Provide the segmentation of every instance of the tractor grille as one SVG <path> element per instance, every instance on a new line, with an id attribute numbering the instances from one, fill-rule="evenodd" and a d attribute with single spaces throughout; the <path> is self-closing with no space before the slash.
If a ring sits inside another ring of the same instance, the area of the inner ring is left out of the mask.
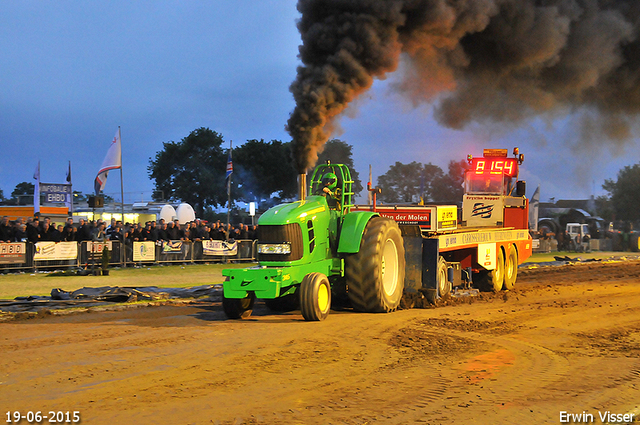
<path id="1" fill-rule="evenodd" d="M 301 228 L 299 224 L 294 223 L 283 225 L 258 225 L 258 244 L 263 243 L 285 243 L 287 242 L 291 244 L 291 254 L 258 254 L 258 261 L 293 261 L 301 259 L 303 255 L 303 245 Z"/>

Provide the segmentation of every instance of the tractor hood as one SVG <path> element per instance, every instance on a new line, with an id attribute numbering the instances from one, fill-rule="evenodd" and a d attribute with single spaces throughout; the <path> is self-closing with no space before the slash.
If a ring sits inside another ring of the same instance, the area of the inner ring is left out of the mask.
<path id="1" fill-rule="evenodd" d="M 314 218 L 317 214 L 328 213 L 329 209 L 325 198 L 321 196 L 309 196 L 306 200 L 285 204 L 281 204 L 274 207 L 263 213 L 258 222 L 259 225 L 282 225 L 292 223 L 300 223 Z"/>

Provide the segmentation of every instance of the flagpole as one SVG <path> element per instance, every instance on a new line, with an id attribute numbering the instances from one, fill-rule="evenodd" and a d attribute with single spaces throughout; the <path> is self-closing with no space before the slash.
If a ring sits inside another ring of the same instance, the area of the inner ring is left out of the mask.
<path id="1" fill-rule="evenodd" d="M 38 160 L 38 164 L 36 169 L 36 173 L 34 175 L 34 179 L 36 180 L 36 184 L 34 186 L 34 212 L 33 216 L 39 216 L 40 210 L 40 160 Z M 18 197 L 18 206 L 20 203 Z"/>
<path id="2" fill-rule="evenodd" d="M 230 205 L 231 199 L 231 176 L 230 174 L 227 180 L 228 203 L 227 220 L 227 232 L 231 233 L 230 232 L 230 209 L 231 203 Z M 230 150 L 229 159 L 231 159 L 232 149 L 232 141 L 230 141 Z"/>
<path id="3" fill-rule="evenodd" d="M 69 159 L 68 173 L 67 180 L 70 186 L 70 217 L 73 217 L 73 203 L 74 199 L 72 186 L 71 171 L 71 166 L 70 161 Z"/>
<path id="4" fill-rule="evenodd" d="M 121 129 L 118 125 L 118 134 L 120 142 L 121 152 L 120 165 L 121 187 L 121 205 L 122 225 L 123 233 L 125 228 L 124 203 L 123 177 L 122 151 Z M 126 245 L 123 239 L 122 244 L 124 247 L 125 245 L 124 254 L 123 266 L 125 269 L 127 264 L 126 262 L 127 258 L 126 257 Z"/>

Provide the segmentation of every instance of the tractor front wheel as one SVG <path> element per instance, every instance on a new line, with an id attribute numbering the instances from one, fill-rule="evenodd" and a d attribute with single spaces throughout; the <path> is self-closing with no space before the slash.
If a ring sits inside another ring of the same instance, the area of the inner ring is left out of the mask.
<path id="1" fill-rule="evenodd" d="M 355 310 L 367 312 L 388 312 L 396 310 L 400 303 L 403 294 L 405 271 L 405 262 L 403 241 L 400 230 L 396 222 L 386 218 L 374 217 L 367 224 L 363 234 L 359 252 L 345 257 L 345 272 L 348 295 L 352 305 Z"/>
<path id="2" fill-rule="evenodd" d="M 254 293 L 250 292 L 245 298 L 240 299 L 236 299 L 223 297 L 222 303 L 224 312 L 229 319 L 243 319 L 247 318 L 251 316 L 256 297 Z"/>
<path id="3" fill-rule="evenodd" d="M 331 289 L 328 277 L 321 273 L 310 273 L 305 276 L 302 281 L 300 287 L 300 306 L 301 312 L 305 320 L 310 321 L 322 321 L 327 317 L 330 311 L 331 301 Z"/>

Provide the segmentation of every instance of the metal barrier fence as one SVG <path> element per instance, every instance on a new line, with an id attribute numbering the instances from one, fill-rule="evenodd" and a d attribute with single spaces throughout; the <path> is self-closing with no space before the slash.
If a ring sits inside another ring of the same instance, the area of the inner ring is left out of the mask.
<path id="1" fill-rule="evenodd" d="M 0 272 L 11 271 L 72 268 L 89 266 L 101 267 L 104 248 L 109 248 L 109 267 L 142 264 L 175 263 L 230 262 L 253 262 L 256 258 L 256 240 L 237 240 L 223 241 L 205 240 L 203 241 L 151 241 L 127 243 L 116 241 L 97 242 L 93 241 L 76 242 L 0 243 Z"/>

